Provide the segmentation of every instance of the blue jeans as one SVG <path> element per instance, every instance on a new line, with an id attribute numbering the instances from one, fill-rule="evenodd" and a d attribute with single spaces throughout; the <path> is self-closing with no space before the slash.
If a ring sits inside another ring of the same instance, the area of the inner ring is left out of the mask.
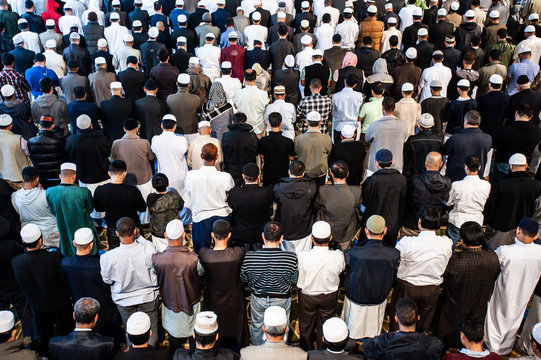
<path id="1" fill-rule="evenodd" d="M 456 245 L 458 241 L 460 238 L 460 228 L 459 228 L 454 225 L 450 223 L 448 223 L 447 226 L 447 236 L 453 241 L 453 245 L 452 249 L 454 253 L 456 246 Z"/>
<path id="2" fill-rule="evenodd" d="M 225 220 L 230 221 L 229 216 L 225 217 L 215 216 L 206 219 L 199 222 L 193 222 L 192 227 L 192 239 L 195 253 L 198 254 L 199 250 L 204 247 L 210 247 L 211 243 L 211 237 L 212 227 L 213 223 L 219 220 Z"/>
<path id="3" fill-rule="evenodd" d="M 257 297 L 252 294 L 251 299 L 250 312 L 251 310 L 251 319 L 250 332 L 253 345 L 262 345 L 264 342 L 264 334 L 262 328 L 264 317 L 264 313 L 266 309 L 272 306 L 278 306 L 284 308 L 286 311 L 289 325 L 289 320 L 291 304 L 291 298 L 279 298 Z M 287 332 L 284 338 L 287 339 Z"/>

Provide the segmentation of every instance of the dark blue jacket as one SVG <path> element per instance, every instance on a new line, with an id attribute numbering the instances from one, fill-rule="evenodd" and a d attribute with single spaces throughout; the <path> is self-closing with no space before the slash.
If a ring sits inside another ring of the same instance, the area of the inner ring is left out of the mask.
<path id="1" fill-rule="evenodd" d="M 259 63 L 264 70 L 268 69 L 271 61 L 271 56 L 269 52 L 259 47 L 256 47 L 252 50 L 250 50 L 245 53 L 245 68 L 251 68 L 255 63 Z"/>
<path id="2" fill-rule="evenodd" d="M 88 115 L 91 119 L 93 129 L 102 130 L 97 120 L 101 118 L 101 112 L 98 106 L 94 103 L 78 100 L 76 100 L 72 103 L 68 104 L 68 113 L 70 120 L 72 128 L 72 134 L 76 134 L 78 130 L 76 124 L 77 117 L 83 114 Z"/>
<path id="3" fill-rule="evenodd" d="M 14 67 L 16 71 L 24 75 L 25 71 L 33 66 L 33 62 L 35 54 L 33 51 L 24 48 L 20 46 L 16 46 L 14 50 L 9 52 L 15 56 L 15 62 Z"/>

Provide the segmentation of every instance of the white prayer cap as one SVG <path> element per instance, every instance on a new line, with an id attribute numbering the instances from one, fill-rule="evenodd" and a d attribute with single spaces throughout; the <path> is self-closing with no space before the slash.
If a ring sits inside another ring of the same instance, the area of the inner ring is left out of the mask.
<path id="1" fill-rule="evenodd" d="M 225 0 L 217 0 L 216 3 L 218 5 L 224 5 L 226 4 Z"/>
<path id="2" fill-rule="evenodd" d="M 408 59 L 415 59 L 417 56 L 417 50 L 415 48 L 411 47 L 407 49 L 405 54 Z"/>
<path id="3" fill-rule="evenodd" d="M 165 114 L 162 119 L 162 121 L 165 120 L 169 120 L 177 122 L 176 121 L 176 117 L 174 115 L 170 114 Z"/>
<path id="4" fill-rule="evenodd" d="M 403 92 L 413 91 L 414 89 L 414 88 L 413 84 L 412 84 L 408 82 L 407 82 L 402 85 L 401 90 Z"/>
<path id="5" fill-rule="evenodd" d="M 450 7 L 452 9 L 450 10 L 457 11 L 459 8 L 459 2 L 453 2 Z"/>
<path id="6" fill-rule="evenodd" d="M 343 138 L 349 139 L 354 137 L 356 129 L 356 127 L 352 125 L 344 125 L 344 126 L 341 131 L 341 134 Z"/>
<path id="7" fill-rule="evenodd" d="M 142 27 L 142 22 L 139 20 L 135 20 L 134 22 L 133 20 L 132 27 Z"/>
<path id="8" fill-rule="evenodd" d="M 539 20 L 539 15 L 537 13 L 533 13 L 529 15 L 528 20 L 530 21 L 535 20 Z"/>
<path id="9" fill-rule="evenodd" d="M 182 36 L 179 36 L 176 41 L 178 45 L 179 44 L 186 44 L 187 42 L 187 41 L 186 37 Z"/>
<path id="10" fill-rule="evenodd" d="M 443 17 L 447 15 L 447 12 L 445 8 L 439 8 L 437 12 L 437 16 L 442 17 Z"/>
<path id="11" fill-rule="evenodd" d="M 338 343 L 346 339 L 349 335 L 348 327 L 345 322 L 341 319 L 337 317 L 333 317 L 326 320 L 322 326 L 323 334 L 325 340 L 331 343 Z"/>
<path id="12" fill-rule="evenodd" d="M 264 322 L 265 327 L 274 326 L 279 326 L 286 325 L 288 322 L 286 311 L 282 307 L 276 306 L 270 306 L 265 310 L 264 315 L 264 319 L 263 324 Z"/>
<path id="13" fill-rule="evenodd" d="M 532 50 L 526 45 L 521 45 L 523 46 L 519 46 L 518 53 L 519 54 L 520 54 L 528 52 L 530 52 L 531 54 Z"/>
<path id="14" fill-rule="evenodd" d="M 200 63 L 199 58 L 195 57 L 190 57 L 189 60 L 189 65 L 199 65 Z"/>
<path id="15" fill-rule="evenodd" d="M 529 25 L 524 29 L 524 33 L 535 33 L 536 31 L 535 27 L 533 25 Z"/>
<path id="16" fill-rule="evenodd" d="M 492 10 L 491 12 L 490 10 L 489 17 L 493 19 L 498 19 L 500 16 L 500 14 L 498 10 Z"/>
<path id="17" fill-rule="evenodd" d="M 278 85 L 274 87 L 273 91 L 275 95 L 282 95 L 286 93 L 286 89 L 285 86 L 282 85 Z"/>
<path id="18" fill-rule="evenodd" d="M 286 13 L 283 11 L 279 11 L 277 14 L 277 18 L 284 19 L 286 18 Z"/>
<path id="19" fill-rule="evenodd" d="M 465 79 L 462 79 L 458 81 L 457 86 L 458 87 L 470 87 L 470 83 L 469 80 Z"/>
<path id="20" fill-rule="evenodd" d="M 190 83 L 190 75 L 189 75 L 185 73 L 181 73 L 183 74 L 179 74 L 177 78 L 177 81 L 179 84 L 186 85 Z"/>
<path id="21" fill-rule="evenodd" d="M 151 27 L 148 32 L 148 34 L 150 38 L 154 38 L 158 37 L 159 33 L 159 30 L 155 27 Z"/>
<path id="22" fill-rule="evenodd" d="M 55 22 L 54 19 L 47 19 L 45 25 L 48 26 L 55 26 Z"/>
<path id="23" fill-rule="evenodd" d="M 177 22 L 182 23 L 183 23 L 187 22 L 187 18 L 185 14 L 182 14 L 177 17 Z"/>
<path id="24" fill-rule="evenodd" d="M 317 122 L 321 121 L 321 116 L 319 112 L 315 111 L 312 111 L 307 114 L 306 118 L 308 121 L 312 121 Z"/>
<path id="25" fill-rule="evenodd" d="M 432 53 L 432 57 L 439 56 L 443 56 L 443 52 L 441 50 L 437 50 Z"/>
<path id="26" fill-rule="evenodd" d="M 198 128 L 200 129 L 204 127 L 211 127 L 211 125 L 210 121 L 203 120 L 198 123 Z"/>
<path id="27" fill-rule="evenodd" d="M 134 40 L 133 36 L 130 34 L 125 34 L 123 38 L 123 41 L 127 43 L 133 42 Z"/>
<path id="28" fill-rule="evenodd" d="M 541 322 L 536 324 L 535 324 L 533 328 L 532 329 L 532 337 L 537 343 L 541 343 Z"/>
<path id="29" fill-rule="evenodd" d="M 243 8 L 240 6 L 239 5 L 236 9 L 236 13 L 237 12 L 241 11 L 244 12 Z"/>
<path id="30" fill-rule="evenodd" d="M 1 114 L 0 117 L 0 126 L 6 127 L 12 124 L 12 118 L 10 115 L 6 114 Z M 2 89 L 3 91 L 3 86 Z"/>
<path id="31" fill-rule="evenodd" d="M 434 126 L 434 119 L 432 115 L 428 113 L 424 113 L 418 118 L 418 122 L 421 127 L 426 128 L 430 128 Z"/>
<path id="32" fill-rule="evenodd" d="M 81 114 L 76 120 L 76 124 L 79 129 L 84 130 L 90 128 L 91 124 L 91 119 L 88 115 L 84 114 Z"/>
<path id="33" fill-rule="evenodd" d="M 388 24 L 392 25 L 397 24 L 397 19 L 394 17 L 389 17 L 387 21 Z"/>
<path id="34" fill-rule="evenodd" d="M 351 14 L 353 13 L 353 9 L 348 7 L 346 8 L 345 8 L 343 12 L 346 14 Z"/>
<path id="35" fill-rule="evenodd" d="M 1 93 L 4 98 L 8 98 L 12 96 L 15 92 L 15 90 L 13 86 L 8 84 L 4 85 L 3 85 L 0 91 L 1 91 Z"/>
<path id="36" fill-rule="evenodd" d="M 308 45 L 312 43 L 312 38 L 308 35 L 304 35 L 301 39 L 301 43 L 304 45 Z"/>
<path id="37" fill-rule="evenodd" d="M 197 7 L 206 7 L 206 5 L 204 1 L 200 1 L 197 3 Z"/>
<path id="38" fill-rule="evenodd" d="M 72 40 L 79 40 L 80 38 L 80 34 L 77 32 L 72 32 L 71 34 L 70 32 L 69 39 Z"/>
<path id="39" fill-rule="evenodd" d="M 142 5 L 143 1 L 141 0 L 134 0 L 134 4 L 137 5 Z M 132 25 L 133 27 L 133 24 Z"/>
<path id="40" fill-rule="evenodd" d="M 262 0 L 254 0 L 253 3 L 255 5 L 257 5 L 262 4 Z"/>
<path id="41" fill-rule="evenodd" d="M 303 20 L 301 20 L 300 24 L 301 28 L 305 29 L 309 27 L 309 21 L 305 19 Z"/>
<path id="42" fill-rule="evenodd" d="M 102 38 L 100 38 L 97 43 L 97 46 L 100 47 L 106 47 L 108 44 L 106 39 Z"/>
<path id="43" fill-rule="evenodd" d="M 76 164 L 69 162 L 64 162 L 66 163 L 62 163 L 60 169 L 61 171 L 66 170 L 76 171 L 74 172 L 78 171 L 77 170 Z"/>
<path id="44" fill-rule="evenodd" d="M 498 85 L 502 85 L 503 83 L 503 77 L 501 75 L 497 74 L 494 74 L 490 76 L 489 81 L 490 83 Z"/>
<path id="45" fill-rule="evenodd" d="M 90 243 L 94 240 L 94 236 L 92 230 L 89 228 L 84 227 L 75 231 L 74 236 L 74 240 L 75 244 L 80 245 L 86 245 Z"/>
<path id="46" fill-rule="evenodd" d="M 104 57 L 97 57 L 95 60 L 95 65 L 101 65 L 106 64 L 106 61 Z"/>
<path id="47" fill-rule="evenodd" d="M 120 18 L 118 13 L 116 12 L 112 12 L 110 16 L 110 20 L 119 20 Z"/>
<path id="48" fill-rule="evenodd" d="M 175 3 L 176 6 L 180 6 L 184 5 L 184 1 L 182 0 L 176 0 Z"/>
<path id="49" fill-rule="evenodd" d="M 28 21 L 24 18 L 20 18 L 17 22 L 17 24 L 26 23 L 28 23 Z"/>
<path id="50" fill-rule="evenodd" d="M 121 4 L 120 0 L 112 0 L 112 6 L 116 6 L 121 5 Z"/>
<path id="51" fill-rule="evenodd" d="M 368 5 L 367 12 L 373 14 L 377 13 L 377 7 L 374 5 L 370 5 L 369 7 Z"/>
<path id="52" fill-rule="evenodd" d="M 302 1 L 301 6 L 302 9 L 308 9 L 310 6 L 309 2 L 307 1 Z"/>
<path id="53" fill-rule="evenodd" d="M 465 12 L 465 16 L 466 18 L 470 18 L 471 19 L 475 17 L 475 13 L 474 11 L 470 9 Z"/>
<path id="54" fill-rule="evenodd" d="M 315 49 L 312 54 L 312 57 L 318 57 L 316 56 L 323 57 L 323 51 L 319 49 Z"/>
<path id="55" fill-rule="evenodd" d="M 252 19 L 255 21 L 257 21 L 261 20 L 261 14 L 259 12 L 255 11 L 254 11 L 252 15 Z"/>
<path id="56" fill-rule="evenodd" d="M 111 90 L 116 89 L 122 89 L 122 85 L 121 82 L 115 81 L 110 84 L 110 88 Z"/>
<path id="57" fill-rule="evenodd" d="M 210 311 L 204 311 L 197 314 L 195 322 L 194 329 L 198 334 L 207 335 L 215 333 L 218 329 L 217 316 L 214 312 Z"/>
<path id="58" fill-rule="evenodd" d="M 23 226 L 23 227 L 20 232 L 20 235 L 24 243 L 32 243 L 38 240 L 41 236 L 41 231 L 39 227 L 35 224 L 30 223 Z"/>
<path id="59" fill-rule="evenodd" d="M 56 47 L 57 44 L 55 39 L 50 39 L 46 41 L 46 45 L 45 43 L 47 49 L 57 48 Z"/>
<path id="60" fill-rule="evenodd" d="M 295 64 L 295 60 L 293 56 L 293 55 L 290 54 L 286 56 L 284 60 L 285 65 L 290 68 L 293 68 Z"/>
<path id="61" fill-rule="evenodd" d="M 151 327 L 151 323 L 150 318 L 146 313 L 139 311 L 132 314 L 128 319 L 126 323 L 126 332 L 130 335 L 140 335 L 144 334 L 149 331 Z"/>
<path id="62" fill-rule="evenodd" d="M 384 7 L 384 9 L 393 9 L 393 4 L 389 2 L 390 3 L 386 3 Z"/>
<path id="63" fill-rule="evenodd" d="M 223 61 L 225 62 L 222 62 L 221 67 L 223 69 L 231 69 L 232 67 L 232 66 L 231 62 L 227 61 Z"/>
<path id="64" fill-rule="evenodd" d="M 235 31 L 231 31 L 230 33 L 229 31 L 228 38 L 229 39 L 238 39 L 238 33 Z"/>
<path id="65" fill-rule="evenodd" d="M 511 165 L 527 165 L 527 161 L 526 156 L 520 153 L 515 153 L 510 157 L 508 162 L 510 166 Z"/>
<path id="66" fill-rule="evenodd" d="M 423 12 L 421 8 L 419 7 L 415 7 L 413 11 L 413 16 L 420 17 L 423 15 Z"/>
<path id="67" fill-rule="evenodd" d="M 417 35 L 421 37 L 428 36 L 428 30 L 425 28 L 420 28 L 417 33 Z"/>
<path id="68" fill-rule="evenodd" d="M 184 227 L 182 221 L 177 219 L 174 219 L 167 224 L 166 229 L 167 238 L 170 240 L 177 240 L 181 239 L 181 238 L 184 233 Z"/>
<path id="69" fill-rule="evenodd" d="M 19 33 L 14 36 L 13 36 L 12 40 L 15 45 L 19 44 L 24 42 L 24 40 L 23 36 Z"/>
<path id="70" fill-rule="evenodd" d="M 311 235 L 316 238 L 321 239 L 325 239 L 331 236 L 331 228 L 329 224 L 327 222 L 323 221 L 316 221 L 312 226 L 312 230 Z"/>
<path id="71" fill-rule="evenodd" d="M 0 311 L 0 333 L 5 333 L 12 330 L 13 329 L 15 325 L 14 316 L 12 312 L 8 310 L 3 310 L 5 311 Z"/>
<path id="72" fill-rule="evenodd" d="M 210 32 L 206 34 L 205 37 L 206 39 L 210 38 L 214 39 L 216 38 L 214 34 Z"/>

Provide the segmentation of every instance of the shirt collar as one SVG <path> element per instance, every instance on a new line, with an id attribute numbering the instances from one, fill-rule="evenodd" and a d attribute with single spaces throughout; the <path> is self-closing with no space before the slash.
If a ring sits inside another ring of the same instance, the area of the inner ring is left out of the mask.
<path id="1" fill-rule="evenodd" d="M 483 350 L 485 351 L 479 352 L 473 351 L 466 348 L 463 348 L 459 350 L 459 352 L 473 358 L 482 358 L 486 357 L 491 353 L 487 350 Z"/>
<path id="2" fill-rule="evenodd" d="M 75 328 L 74 331 L 85 332 L 90 332 L 93 330 L 89 328 Z"/>

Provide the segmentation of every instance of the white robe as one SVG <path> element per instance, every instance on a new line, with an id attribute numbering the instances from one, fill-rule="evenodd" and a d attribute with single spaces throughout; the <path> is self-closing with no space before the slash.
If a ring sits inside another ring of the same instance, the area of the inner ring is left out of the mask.
<path id="1" fill-rule="evenodd" d="M 515 244 L 502 246 L 495 250 L 500 262 L 501 272 L 496 280 L 492 296 L 489 300 L 485 325 L 486 336 L 485 341 L 489 350 L 502 355 L 508 355 L 513 349 L 517 333 L 529 300 L 539 280 L 541 273 L 541 245 L 531 244 L 524 244 L 515 239 Z"/>
<path id="2" fill-rule="evenodd" d="M 107 42 L 108 48 L 110 54 L 115 54 L 118 50 L 124 46 L 123 40 L 125 36 L 130 34 L 129 30 L 125 27 L 116 22 L 112 22 L 110 26 L 104 29 L 104 35 Z"/>
<path id="3" fill-rule="evenodd" d="M 172 187 L 184 198 L 185 179 L 188 169 L 186 160 L 186 156 L 188 149 L 188 143 L 185 137 L 169 131 L 163 131 L 162 134 L 152 137 L 151 148 L 156 156 L 158 165 L 158 172 L 163 173 L 168 177 L 170 187 Z"/>

